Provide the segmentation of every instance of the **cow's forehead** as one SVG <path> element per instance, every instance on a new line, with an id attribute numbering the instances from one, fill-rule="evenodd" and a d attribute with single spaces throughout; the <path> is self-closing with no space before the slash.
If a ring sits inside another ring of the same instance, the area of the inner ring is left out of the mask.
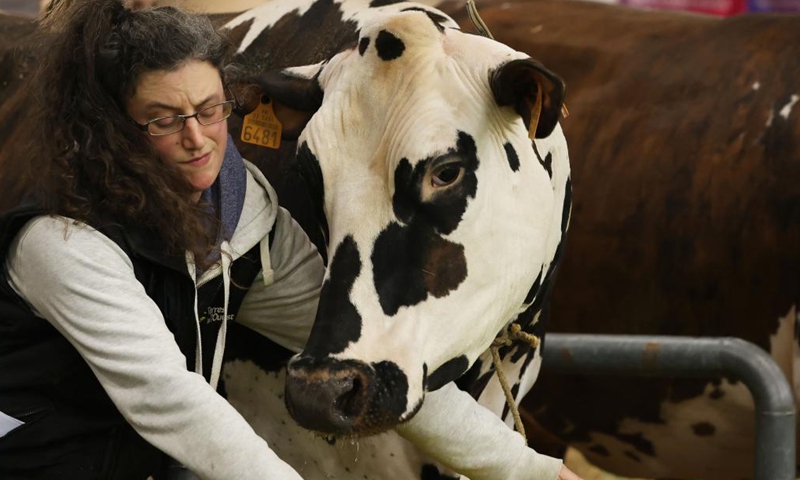
<path id="1" fill-rule="evenodd" d="M 459 131 L 467 132 L 477 138 L 487 131 L 503 133 L 500 123 L 515 121 L 518 117 L 500 112 L 492 93 L 489 80 L 491 72 L 504 62 L 528 56 L 491 40 L 450 28 L 440 28 L 423 13 L 415 11 L 404 15 L 378 18 L 363 27 L 358 47 L 335 56 L 323 68 L 319 78 L 326 97 L 319 120 L 310 125 L 312 131 L 336 132 L 340 141 L 337 147 L 354 148 L 361 145 L 373 152 L 385 153 L 374 158 L 398 160 L 405 157 L 412 165 L 421 159 L 445 153 L 455 146 Z M 312 146 L 312 150 L 318 150 L 331 142 L 321 141 Z M 355 132 L 361 132 L 352 142 L 348 139 Z M 327 115 L 332 121 L 318 121 Z M 346 118 L 346 123 L 335 117 Z"/>
<path id="2" fill-rule="evenodd" d="M 381 83 L 400 82 L 412 85 L 422 82 L 428 87 L 438 79 L 466 80 L 478 77 L 481 83 L 488 83 L 489 72 L 501 64 L 514 59 L 528 56 L 498 42 L 476 35 L 465 33 L 455 28 L 445 27 L 430 17 L 430 13 L 417 10 L 411 10 L 398 13 L 374 14 L 368 21 L 364 21 L 358 34 L 357 48 L 342 53 L 334 57 L 321 76 L 323 82 L 340 78 L 344 73 L 337 64 L 346 63 L 346 71 L 353 76 L 363 75 L 368 72 L 376 81 Z"/>

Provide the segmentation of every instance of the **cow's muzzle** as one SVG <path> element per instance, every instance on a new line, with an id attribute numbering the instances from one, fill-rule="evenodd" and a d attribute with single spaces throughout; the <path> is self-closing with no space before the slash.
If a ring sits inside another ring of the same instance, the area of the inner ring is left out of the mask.
<path id="1" fill-rule="evenodd" d="M 301 355 L 290 362 L 287 369 L 285 400 L 288 411 L 299 424 L 305 428 L 327 434 L 342 435 L 369 435 L 385 431 L 397 425 L 406 409 L 408 388 L 407 378 L 393 362 L 382 362 L 370 365 L 356 360 L 315 359 Z"/>

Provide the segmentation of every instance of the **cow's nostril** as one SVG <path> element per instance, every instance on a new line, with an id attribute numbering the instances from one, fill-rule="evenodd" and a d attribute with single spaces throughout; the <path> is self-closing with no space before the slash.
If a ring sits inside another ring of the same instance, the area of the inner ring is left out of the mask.
<path id="1" fill-rule="evenodd" d="M 323 433 L 349 434 L 363 429 L 363 424 L 370 421 L 365 417 L 373 400 L 370 396 L 373 389 L 370 385 L 372 370 L 369 366 L 361 362 L 349 361 L 327 361 L 321 362 L 301 357 L 288 365 L 285 401 L 290 414 L 303 427 Z"/>
<path id="2" fill-rule="evenodd" d="M 351 378 L 350 385 L 350 389 L 345 391 L 335 399 L 334 404 L 335 409 L 339 411 L 344 417 L 358 417 L 363 413 L 366 402 L 365 386 L 360 376 L 355 375 Z"/>

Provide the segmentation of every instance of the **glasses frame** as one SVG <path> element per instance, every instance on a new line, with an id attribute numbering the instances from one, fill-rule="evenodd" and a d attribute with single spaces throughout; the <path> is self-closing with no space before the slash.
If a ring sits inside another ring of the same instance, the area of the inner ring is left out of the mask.
<path id="1" fill-rule="evenodd" d="M 235 98 L 232 100 L 227 100 L 201 109 L 192 114 L 186 115 L 181 114 L 158 117 L 147 121 L 143 124 L 134 121 L 133 123 L 141 130 L 152 136 L 167 136 L 182 132 L 185 128 L 187 119 L 194 118 L 201 126 L 209 126 L 223 121 L 229 118 L 232 114 L 234 109 L 239 105 Z M 154 133 L 149 130 L 149 124 L 162 120 L 167 118 L 177 118 L 181 120 L 180 129 L 169 133 Z M 209 109 L 224 105 L 229 104 L 231 105 L 230 113 L 222 118 L 209 123 L 205 123 L 201 121 L 198 115 Z"/>

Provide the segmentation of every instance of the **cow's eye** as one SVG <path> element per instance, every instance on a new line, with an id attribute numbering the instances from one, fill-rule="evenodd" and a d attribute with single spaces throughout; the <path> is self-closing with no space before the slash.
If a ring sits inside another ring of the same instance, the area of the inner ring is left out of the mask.
<path id="1" fill-rule="evenodd" d="M 459 180 L 463 176 L 464 168 L 459 164 L 455 163 L 451 163 L 439 167 L 433 174 L 431 178 L 432 187 L 444 187 L 452 184 Z"/>

